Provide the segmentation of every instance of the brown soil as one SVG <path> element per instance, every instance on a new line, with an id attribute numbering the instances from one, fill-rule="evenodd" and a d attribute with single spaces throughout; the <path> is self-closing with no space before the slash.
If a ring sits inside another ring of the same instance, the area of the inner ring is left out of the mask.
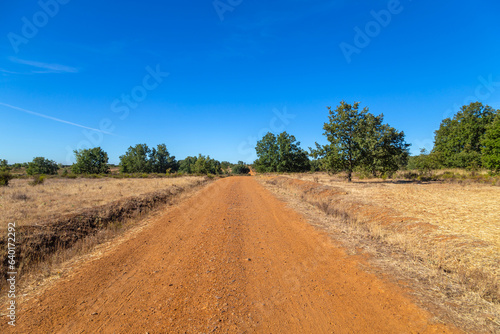
<path id="1" fill-rule="evenodd" d="M 66 278 L 62 278 L 38 297 L 20 303 L 16 333 L 239 333 L 247 332 L 286 333 L 441 333 L 457 331 L 444 325 L 432 323 L 430 314 L 416 306 L 402 289 L 360 269 L 361 258 L 349 256 L 323 233 L 317 231 L 300 215 L 287 207 L 250 177 L 231 177 L 214 182 L 180 204 L 169 209 L 134 236 L 97 258 L 82 265 Z M 0 332 L 5 333 L 11 330 L 5 318 L 0 324 Z"/>

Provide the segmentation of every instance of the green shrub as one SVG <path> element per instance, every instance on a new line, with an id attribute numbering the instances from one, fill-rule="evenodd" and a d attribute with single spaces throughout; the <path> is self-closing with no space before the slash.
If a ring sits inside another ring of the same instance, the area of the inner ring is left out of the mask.
<path id="1" fill-rule="evenodd" d="M 414 180 L 418 178 L 419 174 L 416 173 L 412 171 L 407 171 L 402 174 L 402 177 L 405 179 Z"/>
<path id="2" fill-rule="evenodd" d="M 8 186 L 9 181 L 14 177 L 7 171 L 0 171 L 0 186 Z"/>
<path id="3" fill-rule="evenodd" d="M 46 159 L 42 157 L 36 157 L 28 165 L 26 172 L 29 175 L 39 175 L 44 174 L 53 175 L 57 174 L 59 167 L 54 161 Z"/>
<path id="4" fill-rule="evenodd" d="M 234 165 L 231 169 L 233 174 L 244 175 L 246 175 L 250 173 L 250 168 L 241 161 L 239 161 L 238 164 Z"/>
<path id="5" fill-rule="evenodd" d="M 39 185 L 43 184 L 46 178 L 46 176 L 42 174 L 43 175 L 35 175 L 33 178 L 33 182 L 32 180 L 29 184 L 33 186 Z"/>
<path id="6" fill-rule="evenodd" d="M 445 179 L 454 179 L 456 177 L 454 173 L 450 171 L 448 171 L 444 172 L 441 176 L 440 174 L 440 178 Z"/>
<path id="7" fill-rule="evenodd" d="M 0 171 L 5 171 L 9 170 L 9 168 L 8 161 L 4 159 L 0 159 Z"/>
<path id="8" fill-rule="evenodd" d="M 103 151 L 99 146 L 94 148 L 90 149 L 75 150 L 76 163 L 71 167 L 73 173 L 78 174 L 94 174 L 109 173 L 110 169 L 108 165 L 108 157 L 107 153 Z"/>

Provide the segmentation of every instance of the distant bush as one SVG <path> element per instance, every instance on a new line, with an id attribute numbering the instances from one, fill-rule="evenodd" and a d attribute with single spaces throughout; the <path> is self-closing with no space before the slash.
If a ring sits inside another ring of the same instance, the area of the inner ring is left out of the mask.
<path id="1" fill-rule="evenodd" d="M 440 179 L 441 178 L 445 180 L 448 180 L 457 178 L 457 177 L 454 172 L 449 171 L 445 171 L 444 173 L 440 175 Z"/>
<path id="2" fill-rule="evenodd" d="M 276 136 L 275 134 L 268 132 L 261 140 L 257 142 L 256 151 L 258 159 L 254 161 L 255 170 L 260 173 L 273 172 L 303 172 L 308 171 L 311 169 L 307 152 L 300 147 L 300 142 L 297 142 L 294 136 L 284 132 Z"/>
<path id="3" fill-rule="evenodd" d="M 22 168 L 22 164 L 20 163 L 16 163 L 12 165 L 12 170 L 20 170 Z"/>
<path id="4" fill-rule="evenodd" d="M 198 157 L 189 156 L 179 162 L 179 171 L 187 174 L 202 175 L 212 174 L 219 175 L 224 172 L 220 161 L 210 158 L 210 156 L 206 156 L 199 154 Z"/>
<path id="5" fill-rule="evenodd" d="M 8 161 L 4 159 L 0 159 L 0 171 L 7 171 L 9 170 Z"/>
<path id="6" fill-rule="evenodd" d="M 8 171 L 0 171 L 0 186 L 8 186 L 9 182 L 13 177 Z"/>
<path id="7" fill-rule="evenodd" d="M 232 166 L 231 170 L 233 174 L 238 174 L 242 175 L 249 174 L 250 172 L 250 168 L 247 166 L 241 161 L 239 161 L 237 165 Z"/>
<path id="8" fill-rule="evenodd" d="M 170 156 L 165 144 L 160 144 L 155 148 L 150 149 L 146 144 L 138 144 L 133 147 L 129 147 L 126 153 L 120 157 L 120 172 L 125 173 L 160 173 L 164 174 L 168 171 L 176 171 L 178 168 L 178 164 L 174 156 Z"/>
<path id="9" fill-rule="evenodd" d="M 370 179 L 375 177 L 372 172 L 364 168 L 356 168 L 355 171 L 355 175 L 361 180 L 366 179 Z"/>
<path id="10" fill-rule="evenodd" d="M 410 157 L 408 162 L 407 169 L 412 170 L 416 169 L 421 176 L 430 176 L 433 170 L 441 168 L 443 166 L 440 162 L 440 153 L 429 153 L 426 149 L 422 148 L 420 151 L 420 155 Z"/>
<path id="11" fill-rule="evenodd" d="M 36 157 L 28 165 L 26 172 L 29 175 L 40 175 L 44 174 L 49 175 L 53 175 L 57 174 L 59 167 L 54 161 L 46 159 L 43 157 Z"/>
<path id="12" fill-rule="evenodd" d="M 33 186 L 39 185 L 43 184 L 46 178 L 46 175 L 45 175 L 41 174 L 43 175 L 38 175 L 34 176 L 33 181 L 32 180 L 29 184 Z"/>
<path id="13" fill-rule="evenodd" d="M 412 180 L 416 180 L 418 178 L 419 174 L 412 171 L 406 171 L 402 173 L 402 178 Z"/>
<path id="14" fill-rule="evenodd" d="M 103 151 L 100 147 L 96 147 L 91 149 L 77 150 L 74 151 L 76 159 L 76 163 L 72 167 L 72 172 L 76 174 L 92 174 L 109 173 L 108 158 L 107 153 Z"/>

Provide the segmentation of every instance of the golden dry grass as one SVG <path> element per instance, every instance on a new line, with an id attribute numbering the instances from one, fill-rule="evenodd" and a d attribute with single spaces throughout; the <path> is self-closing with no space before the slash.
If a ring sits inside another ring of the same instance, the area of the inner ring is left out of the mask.
<path id="1" fill-rule="evenodd" d="M 10 182 L 8 187 L 0 187 L 0 209 L 2 213 L 0 217 L 0 228 L 5 228 L 9 222 L 16 222 L 16 226 L 40 224 L 66 214 L 73 214 L 89 208 L 106 204 L 116 201 L 165 189 L 174 186 L 182 187 L 192 185 L 204 178 L 202 177 L 190 176 L 175 178 L 114 179 L 110 178 L 92 179 L 72 179 L 52 178 L 48 179 L 41 185 L 33 186 L 29 185 L 30 180 L 22 179 L 15 179 Z"/>
<path id="2" fill-rule="evenodd" d="M 387 182 L 376 180 L 365 181 L 360 179 L 350 183 L 331 177 L 326 174 L 302 175 L 303 180 L 314 181 L 315 176 L 319 183 L 342 188 L 348 192 L 352 200 L 369 205 L 374 205 L 393 210 L 400 216 L 415 218 L 419 221 L 435 225 L 437 229 L 435 233 L 466 236 L 489 243 L 495 246 L 495 252 L 500 255 L 500 187 L 474 183 L 467 184 L 439 183 L 409 183 Z"/>

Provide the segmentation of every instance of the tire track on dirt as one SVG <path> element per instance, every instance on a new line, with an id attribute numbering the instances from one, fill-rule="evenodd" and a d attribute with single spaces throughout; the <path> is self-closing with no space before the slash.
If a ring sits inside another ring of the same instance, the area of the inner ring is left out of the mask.
<path id="1" fill-rule="evenodd" d="M 136 235 L 97 259 L 83 264 L 71 277 L 62 280 L 36 298 L 20 306 L 16 333 L 240 333 L 246 332 L 327 333 L 381 332 L 388 333 L 443 333 L 454 331 L 445 325 L 431 323 L 431 315 L 415 306 L 399 288 L 361 270 L 358 265 L 361 259 L 348 256 L 323 233 L 316 231 L 303 217 L 287 207 L 250 177 L 232 177 L 219 180 L 202 189 L 193 196 L 153 219 L 149 225 Z M 0 326 L 1 333 L 10 331 L 5 321 Z"/>

